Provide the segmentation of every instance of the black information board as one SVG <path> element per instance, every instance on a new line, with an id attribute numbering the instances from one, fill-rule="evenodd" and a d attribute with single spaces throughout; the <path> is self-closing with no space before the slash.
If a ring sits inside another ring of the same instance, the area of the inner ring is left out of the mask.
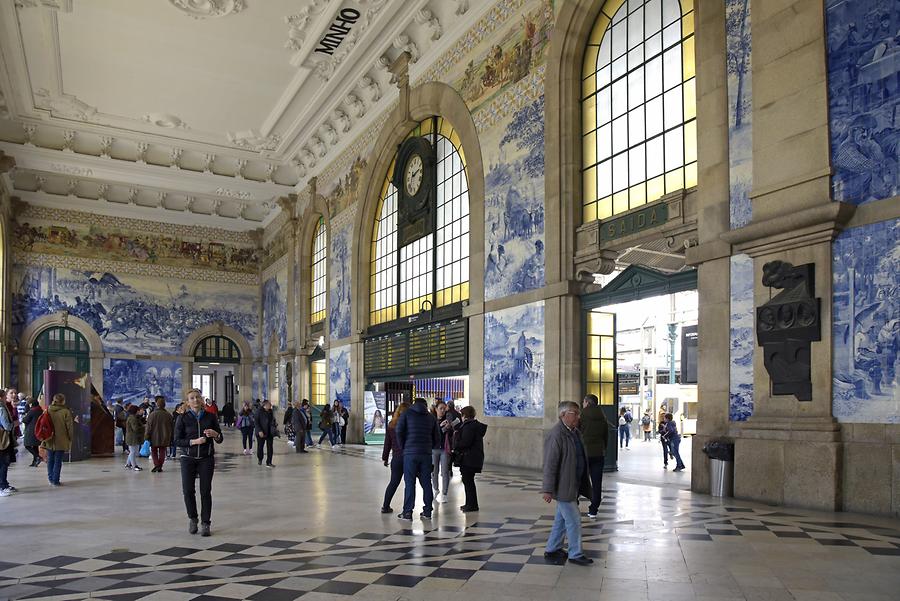
<path id="1" fill-rule="evenodd" d="M 468 320 L 461 318 L 442 322 L 438 322 L 371 338 L 364 340 L 364 358 L 365 378 L 370 379 L 395 376 L 411 376 L 428 373 L 453 372 L 463 372 L 468 370 Z"/>

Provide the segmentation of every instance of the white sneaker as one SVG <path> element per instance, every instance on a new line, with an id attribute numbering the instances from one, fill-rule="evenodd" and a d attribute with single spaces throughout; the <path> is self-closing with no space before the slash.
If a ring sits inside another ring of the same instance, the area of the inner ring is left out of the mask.
<path id="1" fill-rule="evenodd" d="M 295 446 L 295 443 L 291 441 L 289 441 L 288 440 L 287 445 L 293 447 Z"/>
<path id="2" fill-rule="evenodd" d="M 0 491 L 0 497 L 6 497 L 11 495 L 12 491 L 9 489 L 3 489 L 1 490 Z"/>
<path id="3" fill-rule="evenodd" d="M 441 494 L 437 495 L 437 501 L 440 503 L 444 503 L 448 502 L 448 498 L 446 494 Z"/>

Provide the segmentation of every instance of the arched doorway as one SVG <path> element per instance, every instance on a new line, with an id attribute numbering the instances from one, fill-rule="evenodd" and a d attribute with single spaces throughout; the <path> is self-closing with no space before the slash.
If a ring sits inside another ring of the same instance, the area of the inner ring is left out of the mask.
<path id="1" fill-rule="evenodd" d="M 90 373 L 90 348 L 84 336 L 74 329 L 63 326 L 53 326 L 42 331 L 37 337 L 33 345 L 32 374 L 32 394 L 36 399 L 43 385 L 43 371 L 49 369 Z"/>
<path id="2" fill-rule="evenodd" d="M 226 404 L 233 405 L 239 389 L 239 366 L 241 362 L 241 353 L 237 343 L 225 336 L 219 335 L 210 335 L 200 340 L 195 346 L 193 350 L 194 363 L 192 373 L 192 387 L 200 389 L 204 395 L 214 399 L 222 408 Z"/>

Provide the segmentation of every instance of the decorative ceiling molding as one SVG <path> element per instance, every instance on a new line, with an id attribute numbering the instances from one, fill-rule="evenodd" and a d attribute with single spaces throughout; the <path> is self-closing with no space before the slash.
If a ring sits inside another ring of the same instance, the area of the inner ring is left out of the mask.
<path id="1" fill-rule="evenodd" d="M 44 88 L 40 88 L 34 91 L 34 103 L 35 107 L 50 112 L 52 116 L 66 119 L 70 119 L 82 121 L 91 121 L 97 113 L 97 109 L 80 100 L 73 95 L 65 94 L 54 94 Z"/>
<path id="2" fill-rule="evenodd" d="M 271 134 L 267 136 L 263 136 L 253 130 L 248 130 L 239 132 L 229 132 L 226 134 L 230 143 L 241 148 L 257 151 L 273 151 L 277 147 L 281 140 L 281 136 L 277 134 Z"/>
<path id="3" fill-rule="evenodd" d="M 322 12 L 327 5 L 334 0 L 310 0 L 308 4 L 302 8 L 297 13 L 284 17 L 285 24 L 291 25 L 288 34 L 288 39 L 285 43 L 285 48 L 295 51 L 299 51 L 303 48 L 307 35 L 307 29 L 314 18 Z"/>
<path id="4" fill-rule="evenodd" d="M 15 3 L 16 8 L 36 8 L 41 7 L 63 12 L 72 12 L 72 0 L 16 0 Z"/>
<path id="5" fill-rule="evenodd" d="M 245 7 L 244 0 L 169 0 L 174 7 L 191 17 L 195 19 L 217 18 L 241 12 Z"/>
<path id="6" fill-rule="evenodd" d="M 167 113 L 149 113 L 142 116 L 141 120 L 161 128 L 172 129 L 178 128 L 187 130 L 188 126 L 182 119 L 175 115 Z"/>

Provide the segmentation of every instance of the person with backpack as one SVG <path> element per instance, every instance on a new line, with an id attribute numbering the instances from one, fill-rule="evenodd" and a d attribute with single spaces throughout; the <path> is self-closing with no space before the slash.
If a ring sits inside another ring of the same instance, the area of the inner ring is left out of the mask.
<path id="1" fill-rule="evenodd" d="M 142 469 L 137 463 L 137 459 L 140 448 L 145 438 L 145 426 L 139 416 L 139 406 L 135 405 L 130 405 L 127 410 L 128 414 L 126 421 L 125 441 L 128 446 L 128 456 L 126 461 L 125 468 L 134 471 L 142 471 Z"/>
<path id="2" fill-rule="evenodd" d="M 307 453 L 305 447 L 307 432 L 309 428 L 309 420 L 305 408 L 309 403 L 308 399 L 303 399 L 302 402 L 295 402 L 296 406 L 291 415 L 291 426 L 294 432 L 295 439 L 294 444 L 296 453 Z"/>
<path id="3" fill-rule="evenodd" d="M 275 467 L 272 462 L 274 439 L 278 434 L 277 429 L 277 425 L 271 403 L 267 399 L 261 408 L 257 413 L 255 422 L 256 434 L 258 441 L 257 453 L 258 463 L 261 467 L 263 460 L 264 446 L 266 454 L 266 467 L 271 468 Z"/>
<path id="4" fill-rule="evenodd" d="M 215 466 L 214 445 L 223 443 L 223 437 L 217 417 L 204 409 L 202 393 L 199 389 L 190 389 L 187 396 L 187 410 L 176 423 L 174 435 L 175 443 L 179 448 L 182 486 L 184 500 L 189 522 L 188 532 L 195 535 L 198 531 L 198 519 L 195 480 L 199 479 L 201 505 L 200 516 L 200 534 L 205 537 L 211 535 L 212 481 Z"/>
<path id="5" fill-rule="evenodd" d="M 644 413 L 641 419 L 641 425 L 644 436 L 643 442 L 647 442 L 651 441 L 652 425 L 652 418 L 649 409 L 644 412 Z"/>
<path id="6" fill-rule="evenodd" d="M 333 412 L 330 406 L 326 404 L 323 407 L 320 413 L 320 420 L 318 426 L 322 432 L 318 444 L 320 447 L 327 436 L 331 445 L 331 450 L 333 451 L 336 445 L 333 424 Z"/>
<path id="7" fill-rule="evenodd" d="M 623 448 L 623 443 L 625 449 L 630 450 L 629 445 L 631 436 L 630 429 L 630 421 L 627 416 L 630 416 L 630 412 L 628 412 L 626 408 L 622 407 L 619 413 L 618 424 L 620 449 Z"/>
<path id="8" fill-rule="evenodd" d="M 685 470 L 685 466 L 680 456 L 679 449 L 681 437 L 674 421 L 674 417 L 672 413 L 667 413 L 665 417 L 665 430 L 666 438 L 670 453 L 677 463 L 673 471 L 677 472 Z"/>
<path id="9" fill-rule="evenodd" d="M 35 428 L 38 418 L 42 415 L 43 411 L 36 400 L 29 401 L 29 409 L 22 418 L 22 422 L 25 428 L 24 437 L 24 444 L 25 448 L 32 455 L 33 460 L 29 467 L 37 467 L 42 461 L 39 453 L 40 441 L 35 434 Z"/>
<path id="10" fill-rule="evenodd" d="M 0 497 L 6 497 L 18 491 L 8 481 L 8 469 L 11 462 L 11 458 L 15 453 L 15 445 L 13 442 L 14 422 L 4 402 L 0 402 Z"/>
<path id="11" fill-rule="evenodd" d="M 251 455 L 253 446 L 253 434 L 255 426 L 255 417 L 253 409 L 249 402 L 245 401 L 237 419 L 237 426 L 241 432 L 242 438 L 243 455 Z"/>
<path id="12" fill-rule="evenodd" d="M 66 398 L 61 392 L 53 395 L 51 404 L 46 413 L 52 425 L 52 432 L 50 437 L 42 440 L 41 446 L 47 450 L 47 463 L 48 481 L 53 488 L 61 486 L 60 479 L 62 464 L 63 454 L 70 450 L 74 436 L 74 418 L 70 410 L 65 406 Z M 41 433 L 40 422 L 35 428 L 40 438 Z"/>

